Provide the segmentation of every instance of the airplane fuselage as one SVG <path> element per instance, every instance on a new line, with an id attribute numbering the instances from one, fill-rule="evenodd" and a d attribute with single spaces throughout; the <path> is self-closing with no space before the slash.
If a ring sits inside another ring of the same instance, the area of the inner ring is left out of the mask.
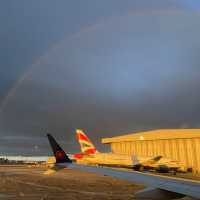
<path id="1" fill-rule="evenodd" d="M 133 161 L 130 156 L 126 155 L 117 154 L 109 153 L 94 153 L 96 154 L 84 155 L 83 154 L 82 158 L 76 160 L 78 164 L 79 163 L 84 164 L 101 165 L 119 166 L 132 167 L 133 165 Z"/>
<path id="2" fill-rule="evenodd" d="M 103 166 L 123 167 L 128 168 L 132 168 L 141 171 L 145 168 L 148 169 L 154 169 L 160 171 L 167 172 L 171 170 L 179 171 L 177 170 L 181 167 L 178 163 L 173 162 L 169 159 L 166 160 L 165 158 L 163 159 L 161 158 L 158 162 L 154 162 L 153 157 L 148 156 L 144 157 L 141 156 L 136 158 L 138 159 L 134 161 L 134 157 L 129 155 L 122 154 L 108 153 L 97 153 L 93 154 L 89 154 L 91 155 L 84 154 L 80 154 L 81 156 L 75 160 L 79 164 L 85 164 Z"/>

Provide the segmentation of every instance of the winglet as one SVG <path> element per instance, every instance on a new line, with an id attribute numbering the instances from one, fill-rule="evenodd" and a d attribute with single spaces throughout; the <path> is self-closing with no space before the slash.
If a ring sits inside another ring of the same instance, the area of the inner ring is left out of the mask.
<path id="1" fill-rule="evenodd" d="M 59 145 L 51 134 L 47 134 L 48 139 L 51 147 L 53 151 L 53 153 L 56 159 L 56 163 L 70 163 L 72 162 L 70 158 L 68 157 L 64 151 Z"/>

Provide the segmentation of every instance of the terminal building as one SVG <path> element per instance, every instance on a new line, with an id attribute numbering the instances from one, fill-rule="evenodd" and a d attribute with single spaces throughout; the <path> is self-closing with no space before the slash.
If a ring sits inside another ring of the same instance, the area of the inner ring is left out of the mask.
<path id="1" fill-rule="evenodd" d="M 195 173 L 200 173 L 200 129 L 161 129 L 159 130 L 154 130 L 136 133 L 120 136 L 109 138 L 103 138 L 102 143 L 111 145 L 111 150 L 113 153 L 133 155 L 144 156 L 154 156 L 161 155 L 164 157 L 173 159 L 178 161 L 182 163 L 186 168 L 191 169 Z"/>

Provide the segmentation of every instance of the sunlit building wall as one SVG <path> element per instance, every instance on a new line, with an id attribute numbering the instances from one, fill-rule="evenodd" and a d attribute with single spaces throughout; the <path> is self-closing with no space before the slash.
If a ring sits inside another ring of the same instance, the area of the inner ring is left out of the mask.
<path id="1" fill-rule="evenodd" d="M 164 157 L 170 158 L 178 161 L 183 164 L 187 168 L 192 168 L 194 173 L 200 173 L 200 129 L 162 129 L 160 130 L 155 130 L 120 136 L 109 138 L 103 138 L 102 143 L 111 145 L 111 149 L 113 153 L 114 153 L 143 156 L 154 156 L 161 155 Z"/>

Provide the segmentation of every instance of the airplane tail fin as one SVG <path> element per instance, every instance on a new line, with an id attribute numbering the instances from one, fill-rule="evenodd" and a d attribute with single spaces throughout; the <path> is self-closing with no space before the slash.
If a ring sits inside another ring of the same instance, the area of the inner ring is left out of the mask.
<path id="1" fill-rule="evenodd" d="M 85 154 L 93 154 L 97 153 L 97 151 L 95 147 L 89 139 L 84 133 L 82 130 L 78 129 L 76 130 L 77 138 L 81 148 L 81 152 Z"/>
<path id="2" fill-rule="evenodd" d="M 56 159 L 56 163 L 66 163 L 66 162 L 70 163 L 72 162 L 61 147 L 59 145 L 51 134 L 47 134 L 48 139 L 51 147 L 53 151 L 54 155 Z"/>

